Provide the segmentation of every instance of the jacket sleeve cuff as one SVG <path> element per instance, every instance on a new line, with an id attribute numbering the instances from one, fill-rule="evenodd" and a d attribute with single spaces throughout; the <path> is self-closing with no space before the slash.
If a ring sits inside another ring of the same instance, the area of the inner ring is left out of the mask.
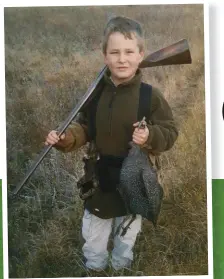
<path id="1" fill-rule="evenodd" d="M 64 140 L 60 140 L 54 147 L 59 150 L 66 153 L 77 149 L 85 144 L 86 144 L 87 140 L 86 131 L 85 127 L 84 127 L 78 123 L 74 123 L 66 130 L 65 134 L 65 138 Z"/>

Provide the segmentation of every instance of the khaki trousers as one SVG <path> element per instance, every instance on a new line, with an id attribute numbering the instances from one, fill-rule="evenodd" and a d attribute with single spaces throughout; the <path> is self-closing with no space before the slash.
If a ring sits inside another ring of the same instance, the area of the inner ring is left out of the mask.
<path id="1" fill-rule="evenodd" d="M 87 210 L 85 210 L 82 222 L 82 235 L 85 241 L 82 249 L 86 262 L 85 264 L 87 268 L 96 270 L 100 270 L 105 269 L 108 265 L 110 260 L 112 266 L 116 271 L 125 267 L 130 267 L 131 263 L 133 260 L 133 252 L 132 250 L 136 240 L 137 235 L 141 230 L 142 217 L 138 214 L 136 218 L 132 223 L 124 236 L 119 235 L 122 233 L 114 235 L 118 227 L 121 223 L 126 217 L 118 217 L 110 219 L 102 219 L 92 214 Z M 110 257 L 107 249 L 109 237 L 112 232 L 113 236 L 113 249 Z M 122 226 L 126 226 L 129 221 L 131 217 L 129 217 Z"/>

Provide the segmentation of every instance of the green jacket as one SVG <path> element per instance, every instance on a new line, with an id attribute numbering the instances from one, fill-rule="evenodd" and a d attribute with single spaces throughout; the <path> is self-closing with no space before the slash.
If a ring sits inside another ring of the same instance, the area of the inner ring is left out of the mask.
<path id="1" fill-rule="evenodd" d="M 116 87 L 111 80 L 109 71 L 107 71 L 104 77 L 104 88 L 98 103 L 96 114 L 96 145 L 101 155 L 111 155 L 117 157 L 126 157 L 129 145 L 128 144 L 132 139 L 132 135 L 134 130 L 133 123 L 137 122 L 137 117 L 139 97 L 140 87 L 142 75 L 139 69 L 131 80 Z M 149 136 L 147 141 L 143 147 L 147 153 L 156 156 L 160 153 L 170 149 L 173 145 L 177 138 L 178 132 L 174 121 L 172 112 L 170 107 L 165 99 L 158 89 L 153 87 L 152 92 L 150 114 L 150 120 L 147 124 L 149 131 Z M 86 200 L 84 205 L 90 212 L 101 218 L 109 218 L 126 215 L 125 208 L 118 191 L 108 192 L 103 192 L 99 190 L 91 197 Z M 59 142 L 55 147 L 64 152 L 69 152 L 82 146 L 88 141 L 89 137 L 88 125 L 86 125 L 75 122 L 70 125 L 66 132 L 66 140 Z M 88 110 L 85 111 L 88 115 Z"/>

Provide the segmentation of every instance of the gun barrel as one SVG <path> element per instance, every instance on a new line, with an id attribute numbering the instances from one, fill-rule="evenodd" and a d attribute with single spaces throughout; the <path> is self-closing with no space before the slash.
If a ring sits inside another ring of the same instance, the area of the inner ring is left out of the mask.
<path id="1" fill-rule="evenodd" d="M 64 132 L 75 117 L 87 101 L 92 94 L 96 87 L 98 85 L 102 78 L 107 68 L 107 66 L 103 66 L 105 67 L 101 70 L 96 79 L 91 85 L 83 97 L 78 103 L 69 115 L 67 119 L 65 121 L 61 126 L 61 127 L 57 129 L 59 137 L 63 132 Z M 15 189 L 13 189 L 12 194 L 13 195 L 17 195 L 20 190 L 30 177 L 44 158 L 52 148 L 52 144 L 48 146 L 44 147 L 41 153 L 40 153 L 35 161 L 31 167 L 26 174 L 23 180 L 16 185 Z"/>

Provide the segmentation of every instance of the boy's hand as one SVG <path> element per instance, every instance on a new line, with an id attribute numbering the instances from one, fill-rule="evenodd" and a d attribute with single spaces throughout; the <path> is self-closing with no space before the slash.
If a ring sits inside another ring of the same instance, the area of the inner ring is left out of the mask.
<path id="1" fill-rule="evenodd" d="M 59 137 L 57 133 L 57 131 L 53 130 L 47 135 L 45 142 L 45 145 L 53 145 L 57 144 L 59 140 L 63 140 L 65 139 L 65 135 L 64 133 Z"/>
<path id="2" fill-rule="evenodd" d="M 147 140 L 149 136 L 149 130 L 147 126 L 144 127 L 146 128 L 139 128 L 138 125 L 139 127 L 139 122 L 137 122 L 132 125 L 135 127 L 136 127 L 133 133 L 132 138 L 133 142 L 139 145 L 143 145 Z"/>

